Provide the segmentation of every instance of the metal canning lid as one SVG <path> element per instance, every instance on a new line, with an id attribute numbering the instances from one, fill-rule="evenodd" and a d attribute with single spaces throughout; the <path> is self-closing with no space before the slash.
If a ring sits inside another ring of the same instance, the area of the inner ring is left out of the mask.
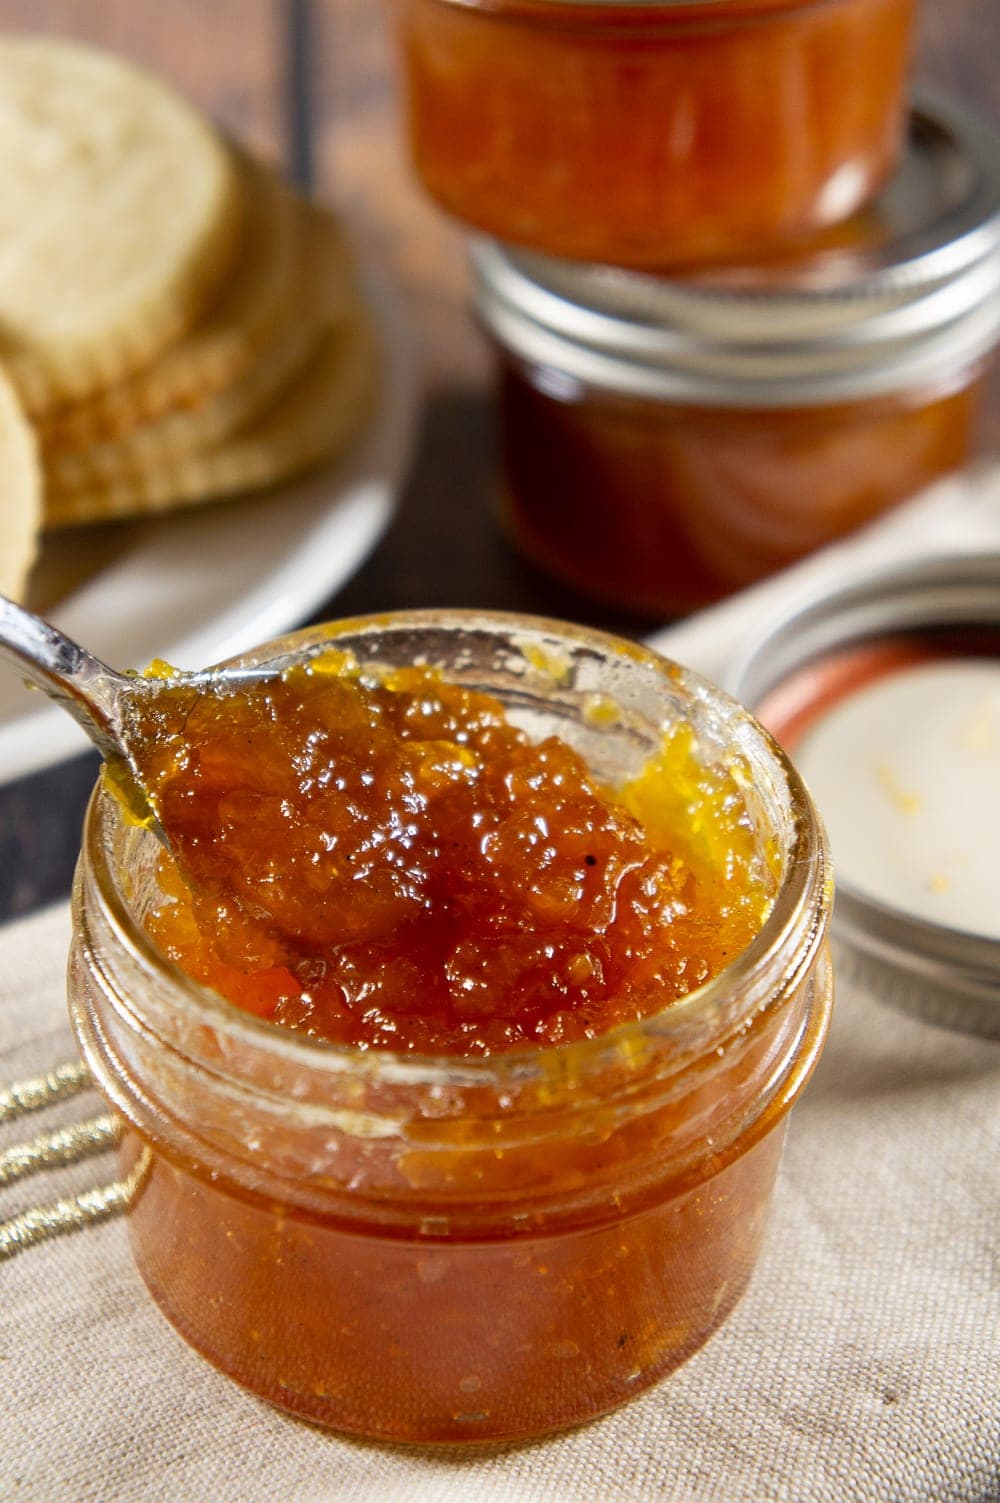
<path id="1" fill-rule="evenodd" d="M 552 259 L 482 239 L 472 243 L 476 311 L 488 330 L 515 356 L 583 383 L 625 395 L 708 405 L 789 406 L 848 400 L 935 382 L 986 357 L 1000 337 L 1000 136 L 951 104 L 922 99 L 912 112 L 904 161 L 887 189 L 860 215 L 810 241 L 809 252 L 751 267 L 731 267 L 684 278 L 668 278 Z"/>
<path id="2" fill-rule="evenodd" d="M 841 587 L 791 603 L 747 645 L 726 676 L 725 686 L 783 739 L 827 821 L 838 882 L 832 927 L 843 972 L 856 975 L 881 1000 L 945 1026 L 1000 1039 L 1000 846 L 995 837 L 1000 824 L 1000 552 L 923 559 L 867 572 Z M 909 735 L 913 705 L 921 707 L 918 735 Z M 958 883 L 938 887 L 942 863 Z M 838 853 L 838 825 L 847 838 Z"/>

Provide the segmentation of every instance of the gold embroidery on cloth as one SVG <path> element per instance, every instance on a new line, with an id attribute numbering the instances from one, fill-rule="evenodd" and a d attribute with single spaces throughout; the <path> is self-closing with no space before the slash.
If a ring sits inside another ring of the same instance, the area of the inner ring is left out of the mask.
<path id="1" fill-rule="evenodd" d="M 88 1088 L 92 1083 L 89 1068 L 81 1061 L 73 1061 L 58 1065 L 44 1075 L 13 1083 L 10 1087 L 0 1091 L 0 1124 L 30 1112 L 37 1111 Z"/>
<path id="2" fill-rule="evenodd" d="M 32 1207 L 0 1223 L 0 1262 L 45 1240 L 105 1220 L 127 1209 L 139 1191 L 147 1175 L 152 1155 L 145 1148 L 127 1176 L 42 1206 Z M 0 1189 L 37 1172 L 70 1164 L 112 1149 L 119 1142 L 125 1124 L 116 1113 L 105 1113 L 79 1123 L 56 1129 L 0 1151 Z M 40 1110 L 92 1087 L 90 1072 L 81 1061 L 62 1063 L 43 1075 L 15 1082 L 0 1092 L 0 1124 Z"/>
<path id="3" fill-rule="evenodd" d="M 62 1166 L 99 1153 L 117 1145 L 122 1133 L 123 1125 L 121 1118 L 111 1113 L 41 1135 L 28 1142 L 0 1152 L 0 1188 L 41 1169 Z"/>
<path id="4" fill-rule="evenodd" d="M 0 1262 L 38 1243 L 107 1219 L 127 1209 L 141 1188 L 147 1174 L 152 1157 L 149 1149 L 144 1149 L 128 1176 L 70 1198 L 58 1200 L 49 1205 L 31 1209 L 0 1224 Z"/>

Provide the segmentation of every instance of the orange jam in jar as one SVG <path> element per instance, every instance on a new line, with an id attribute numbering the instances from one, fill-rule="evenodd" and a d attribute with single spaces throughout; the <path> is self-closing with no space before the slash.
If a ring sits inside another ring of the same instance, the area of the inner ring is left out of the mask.
<path id="1" fill-rule="evenodd" d="M 828 1022 L 830 980 L 825 938 L 832 892 L 820 826 L 797 777 L 769 736 L 723 694 L 643 648 L 582 630 L 514 617 L 420 613 L 352 622 L 291 637 L 259 656 L 289 655 L 281 680 L 190 703 L 168 682 L 145 713 L 148 774 L 171 854 L 104 787 L 91 805 L 75 896 L 69 996 L 77 1038 L 100 1086 L 125 1117 L 124 1166 L 140 1186 L 128 1219 L 137 1266 L 168 1319 L 223 1371 L 278 1405 L 339 1430 L 404 1441 L 467 1441 L 528 1435 L 578 1422 L 619 1404 L 680 1362 L 714 1332 L 745 1287 L 757 1256 L 788 1113 L 815 1062 Z"/>
<path id="2" fill-rule="evenodd" d="M 656 401 L 590 388 L 559 389 L 546 371 L 507 358 L 500 361 L 499 396 L 505 520 L 519 548 L 538 566 L 589 596 L 649 618 L 671 617 L 700 608 L 765 577 L 871 521 L 965 462 L 971 454 L 983 395 L 983 371 L 979 363 L 912 390 L 849 403 L 779 408 L 715 407 Z"/>
<path id="3" fill-rule="evenodd" d="M 905 165 L 887 193 L 848 225 L 816 242 L 808 254 L 678 281 L 548 259 L 482 240 L 473 249 L 478 315 L 497 348 L 504 509 L 516 542 L 537 563 L 593 597 L 654 618 L 681 614 L 737 590 L 871 521 L 966 461 L 972 451 L 989 362 L 1000 332 L 1000 147 L 994 133 L 950 108 L 915 112 Z"/>
<path id="4" fill-rule="evenodd" d="M 901 147 L 914 0 L 534 0 L 396 0 L 409 138 L 416 169 L 432 196 L 459 220 L 512 243 L 570 259 L 660 269 L 764 254 L 853 213 L 888 177 Z"/>
<path id="5" fill-rule="evenodd" d="M 165 683 L 149 701 L 132 706 L 130 738 L 172 849 L 159 858 L 164 903 L 149 916 L 149 933 L 191 977 L 257 1015 L 329 1042 L 412 1053 L 472 1056 L 583 1039 L 660 1010 L 715 975 L 748 944 L 764 918 L 771 894 L 732 780 L 706 772 L 693 754 L 690 727 L 675 725 L 638 776 L 616 790 L 596 784 L 579 753 L 555 735 L 536 743 L 510 722 L 497 698 L 447 681 L 425 665 L 378 674 L 334 650 L 290 669 L 267 686 L 221 687 L 218 693 Z M 701 829 L 695 838 L 688 813 L 694 804 Z"/>

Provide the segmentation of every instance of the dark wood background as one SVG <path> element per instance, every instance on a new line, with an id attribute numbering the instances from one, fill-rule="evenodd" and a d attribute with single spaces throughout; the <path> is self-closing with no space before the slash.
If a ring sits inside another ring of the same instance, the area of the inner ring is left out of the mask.
<path id="1" fill-rule="evenodd" d="M 362 250 L 374 254 L 401 287 L 422 349 L 427 395 L 417 450 L 396 521 L 376 552 L 351 582 L 316 614 L 321 617 L 424 605 L 476 606 L 537 611 L 640 632 L 640 624 L 614 620 L 534 574 L 514 556 L 494 527 L 495 448 L 487 352 L 466 315 L 466 275 L 460 234 L 422 197 L 405 161 L 398 124 L 390 43 L 390 0 L 0 0 L 0 28 L 81 37 L 129 56 L 161 73 L 221 124 L 345 211 Z M 84 805 L 94 779 L 97 758 L 86 756 L 0 789 L 0 920 L 26 912 L 68 892 Z M 1000 4 L 995 0 L 922 0 L 915 73 L 995 120 L 1000 119 Z M 990 443 L 1000 440 L 1000 401 L 993 399 L 986 427 Z"/>

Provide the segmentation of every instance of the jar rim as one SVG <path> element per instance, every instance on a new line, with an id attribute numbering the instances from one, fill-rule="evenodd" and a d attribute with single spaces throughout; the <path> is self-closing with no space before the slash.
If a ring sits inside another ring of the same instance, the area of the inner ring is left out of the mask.
<path id="1" fill-rule="evenodd" d="M 522 1082 L 552 1070 L 552 1060 L 572 1061 L 574 1068 L 666 1031 L 679 1033 L 722 1011 L 735 994 L 745 997 L 747 1017 L 775 996 L 773 971 L 776 956 L 782 991 L 810 964 L 826 935 L 833 878 L 820 817 L 793 763 L 772 736 L 724 691 L 645 645 L 598 630 L 542 617 L 497 611 L 429 609 L 355 617 L 304 628 L 215 666 L 243 666 L 320 650 L 351 634 L 406 628 L 468 628 L 536 634 L 620 657 L 622 653 L 723 707 L 758 740 L 784 784 L 790 805 L 792 835 L 777 891 L 761 927 L 744 950 L 719 974 L 659 1011 L 618 1025 L 590 1039 L 476 1056 L 416 1054 L 354 1046 L 312 1038 L 241 1010 L 215 991 L 193 980 L 164 954 L 135 918 L 109 861 L 108 823 L 125 818 L 115 797 L 98 781 L 86 812 L 83 848 L 107 919 L 117 941 L 145 971 L 171 977 L 197 1023 L 208 1023 L 236 1043 L 241 1042 L 312 1071 L 359 1072 L 399 1085 L 494 1085 L 508 1081 Z M 785 951 L 799 938 L 791 968 Z"/>

